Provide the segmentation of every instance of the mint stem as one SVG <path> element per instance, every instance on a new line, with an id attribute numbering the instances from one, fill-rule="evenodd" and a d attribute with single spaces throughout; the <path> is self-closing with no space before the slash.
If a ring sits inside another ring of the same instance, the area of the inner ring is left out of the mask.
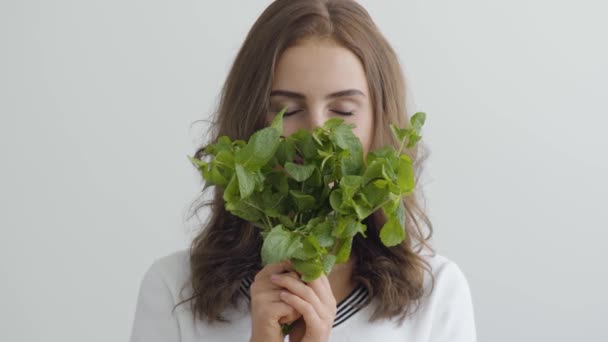
<path id="1" fill-rule="evenodd" d="M 268 229 L 272 229 L 273 227 L 271 219 L 267 216 L 269 215 L 265 215 L 265 217 L 267 221 Z"/>
<path id="2" fill-rule="evenodd" d="M 398 156 L 401 155 L 401 151 L 402 151 L 405 144 L 405 139 L 406 141 L 405 136 L 402 141 L 399 149 L 397 154 Z"/>
<path id="3" fill-rule="evenodd" d="M 285 324 L 281 324 L 281 328 L 283 335 L 288 335 L 291 331 L 293 328 L 293 324 L 283 323 Z"/>

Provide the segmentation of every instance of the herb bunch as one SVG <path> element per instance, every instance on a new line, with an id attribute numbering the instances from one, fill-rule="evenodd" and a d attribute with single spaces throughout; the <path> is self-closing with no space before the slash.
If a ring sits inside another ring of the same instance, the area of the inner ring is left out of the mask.
<path id="1" fill-rule="evenodd" d="M 410 118 L 410 127 L 400 128 L 390 124 L 393 135 L 401 142 L 399 150 L 389 145 L 368 153 L 364 159 L 362 144 L 352 130 L 354 126 L 334 117 L 312 131 L 302 129 L 286 137 L 282 136 L 284 107 L 274 118 L 271 125 L 255 132 L 248 140 L 232 140 L 226 136 L 220 137 L 217 142 L 206 147 L 203 153 L 209 157 L 202 160 L 187 156 L 200 172 L 207 186 L 217 186 L 222 189 L 226 210 L 260 228 L 263 239 L 261 254 L 263 265 L 289 259 L 303 281 L 309 282 L 324 274 L 329 274 L 334 265 L 347 261 L 350 255 L 353 237 L 359 233 L 366 237 L 366 226 L 362 221 L 377 210 L 383 210 L 387 220 L 380 231 L 380 240 L 388 247 L 396 245 L 405 239 L 405 212 L 402 198 L 414 192 L 415 182 L 411 158 L 402 152 L 406 148 L 412 148 L 421 139 L 420 132 L 427 115 L 420 111 Z"/>

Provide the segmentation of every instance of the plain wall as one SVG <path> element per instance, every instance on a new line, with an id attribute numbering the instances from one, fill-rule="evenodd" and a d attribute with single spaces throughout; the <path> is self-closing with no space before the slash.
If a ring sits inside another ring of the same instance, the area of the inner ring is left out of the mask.
<path id="1" fill-rule="evenodd" d="M 186 247 L 198 226 L 185 215 L 202 187 L 201 178 L 187 159 L 203 141 L 206 124 L 195 123 L 210 116 L 228 69 L 250 26 L 270 1 L 239 1 L 79 0 L 33 1 L 1 0 L 0 9 L 0 341 L 126 341 L 130 333 L 138 288 L 144 271 L 156 258 Z M 400 56 L 409 84 L 411 110 L 428 112 L 423 134 L 431 152 L 420 186 L 426 191 L 427 207 L 435 228 L 433 241 L 437 251 L 457 263 L 467 276 L 473 295 L 479 341 L 608 341 L 608 266 L 608 220 L 607 95 L 608 63 L 606 3 L 601 1 L 480 1 L 366 1 L 362 2 Z"/>

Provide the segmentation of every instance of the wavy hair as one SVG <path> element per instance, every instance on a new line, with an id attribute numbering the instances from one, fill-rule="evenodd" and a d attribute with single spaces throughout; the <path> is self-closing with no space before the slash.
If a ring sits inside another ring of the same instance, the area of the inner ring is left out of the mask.
<path id="1" fill-rule="evenodd" d="M 220 100 L 214 114 L 210 132 L 210 141 L 215 142 L 221 136 L 226 135 L 233 139 L 247 140 L 255 131 L 265 126 L 275 65 L 282 52 L 307 38 L 328 38 L 353 52 L 361 61 L 368 83 L 374 119 L 372 150 L 390 143 L 398 148 L 399 144 L 390 132 L 389 121 L 403 127 L 408 124 L 410 115 L 406 111 L 406 87 L 398 57 L 364 8 L 353 0 L 276 0 L 267 7 L 251 28 L 232 65 L 220 94 Z M 432 224 L 420 204 L 421 194 L 420 189 L 404 199 L 406 214 L 406 239 L 399 245 L 387 249 L 379 239 L 379 231 L 386 219 L 380 209 L 363 221 L 367 226 L 367 239 L 359 235 L 354 237 L 352 248 L 356 258 L 352 279 L 363 284 L 370 293 L 369 300 L 375 300 L 376 307 L 370 320 L 398 317 L 401 324 L 408 315 L 416 311 L 424 294 L 424 273 L 428 271 L 432 281 L 431 292 L 435 282 L 429 264 L 419 254 L 425 248 L 432 250 L 429 241 L 433 232 Z M 262 239 L 258 228 L 226 211 L 221 190 L 212 187 L 214 192 L 212 200 L 197 205 L 193 213 L 206 206 L 210 207 L 210 217 L 190 245 L 191 275 L 188 284 L 192 289 L 192 295 L 175 306 L 190 301 L 194 318 L 198 317 L 212 323 L 217 321 L 229 322 L 221 313 L 230 305 L 237 307 L 240 281 L 245 277 L 253 277 L 262 267 L 260 253 Z M 413 161 L 417 184 L 427 149 L 422 141 L 414 148 L 406 151 Z M 195 157 L 200 159 L 205 156 L 203 145 L 196 150 Z M 429 230 L 424 234 L 424 226 Z"/>

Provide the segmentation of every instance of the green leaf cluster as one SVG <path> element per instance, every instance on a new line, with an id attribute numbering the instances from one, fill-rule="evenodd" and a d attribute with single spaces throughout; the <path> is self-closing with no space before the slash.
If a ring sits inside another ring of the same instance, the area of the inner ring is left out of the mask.
<path id="1" fill-rule="evenodd" d="M 425 113 L 416 113 L 410 120 L 410 127 L 399 128 L 390 123 L 392 132 L 401 145 L 398 151 L 389 145 L 368 153 L 364 159 L 362 144 L 352 130 L 354 126 L 334 117 L 312 131 L 300 130 L 287 137 L 282 135 L 285 108 L 274 117 L 271 125 L 255 132 L 248 141 L 236 140 L 223 136 L 205 149 L 205 161 L 187 156 L 201 174 L 206 186 L 217 186 L 222 189 L 226 210 L 260 228 L 264 240 L 261 255 L 264 264 L 290 259 L 294 268 L 302 275 L 302 280 L 308 282 L 330 272 L 334 265 L 347 261 L 350 255 L 353 237 L 359 233 L 366 237 L 366 226 L 362 221 L 377 210 L 383 210 L 387 220 L 380 232 L 380 239 L 385 246 L 395 246 L 405 239 L 405 210 L 402 198 L 412 193 L 416 186 L 411 159 L 401 150 L 414 147 L 421 138 L 420 131 L 426 119 Z"/>

